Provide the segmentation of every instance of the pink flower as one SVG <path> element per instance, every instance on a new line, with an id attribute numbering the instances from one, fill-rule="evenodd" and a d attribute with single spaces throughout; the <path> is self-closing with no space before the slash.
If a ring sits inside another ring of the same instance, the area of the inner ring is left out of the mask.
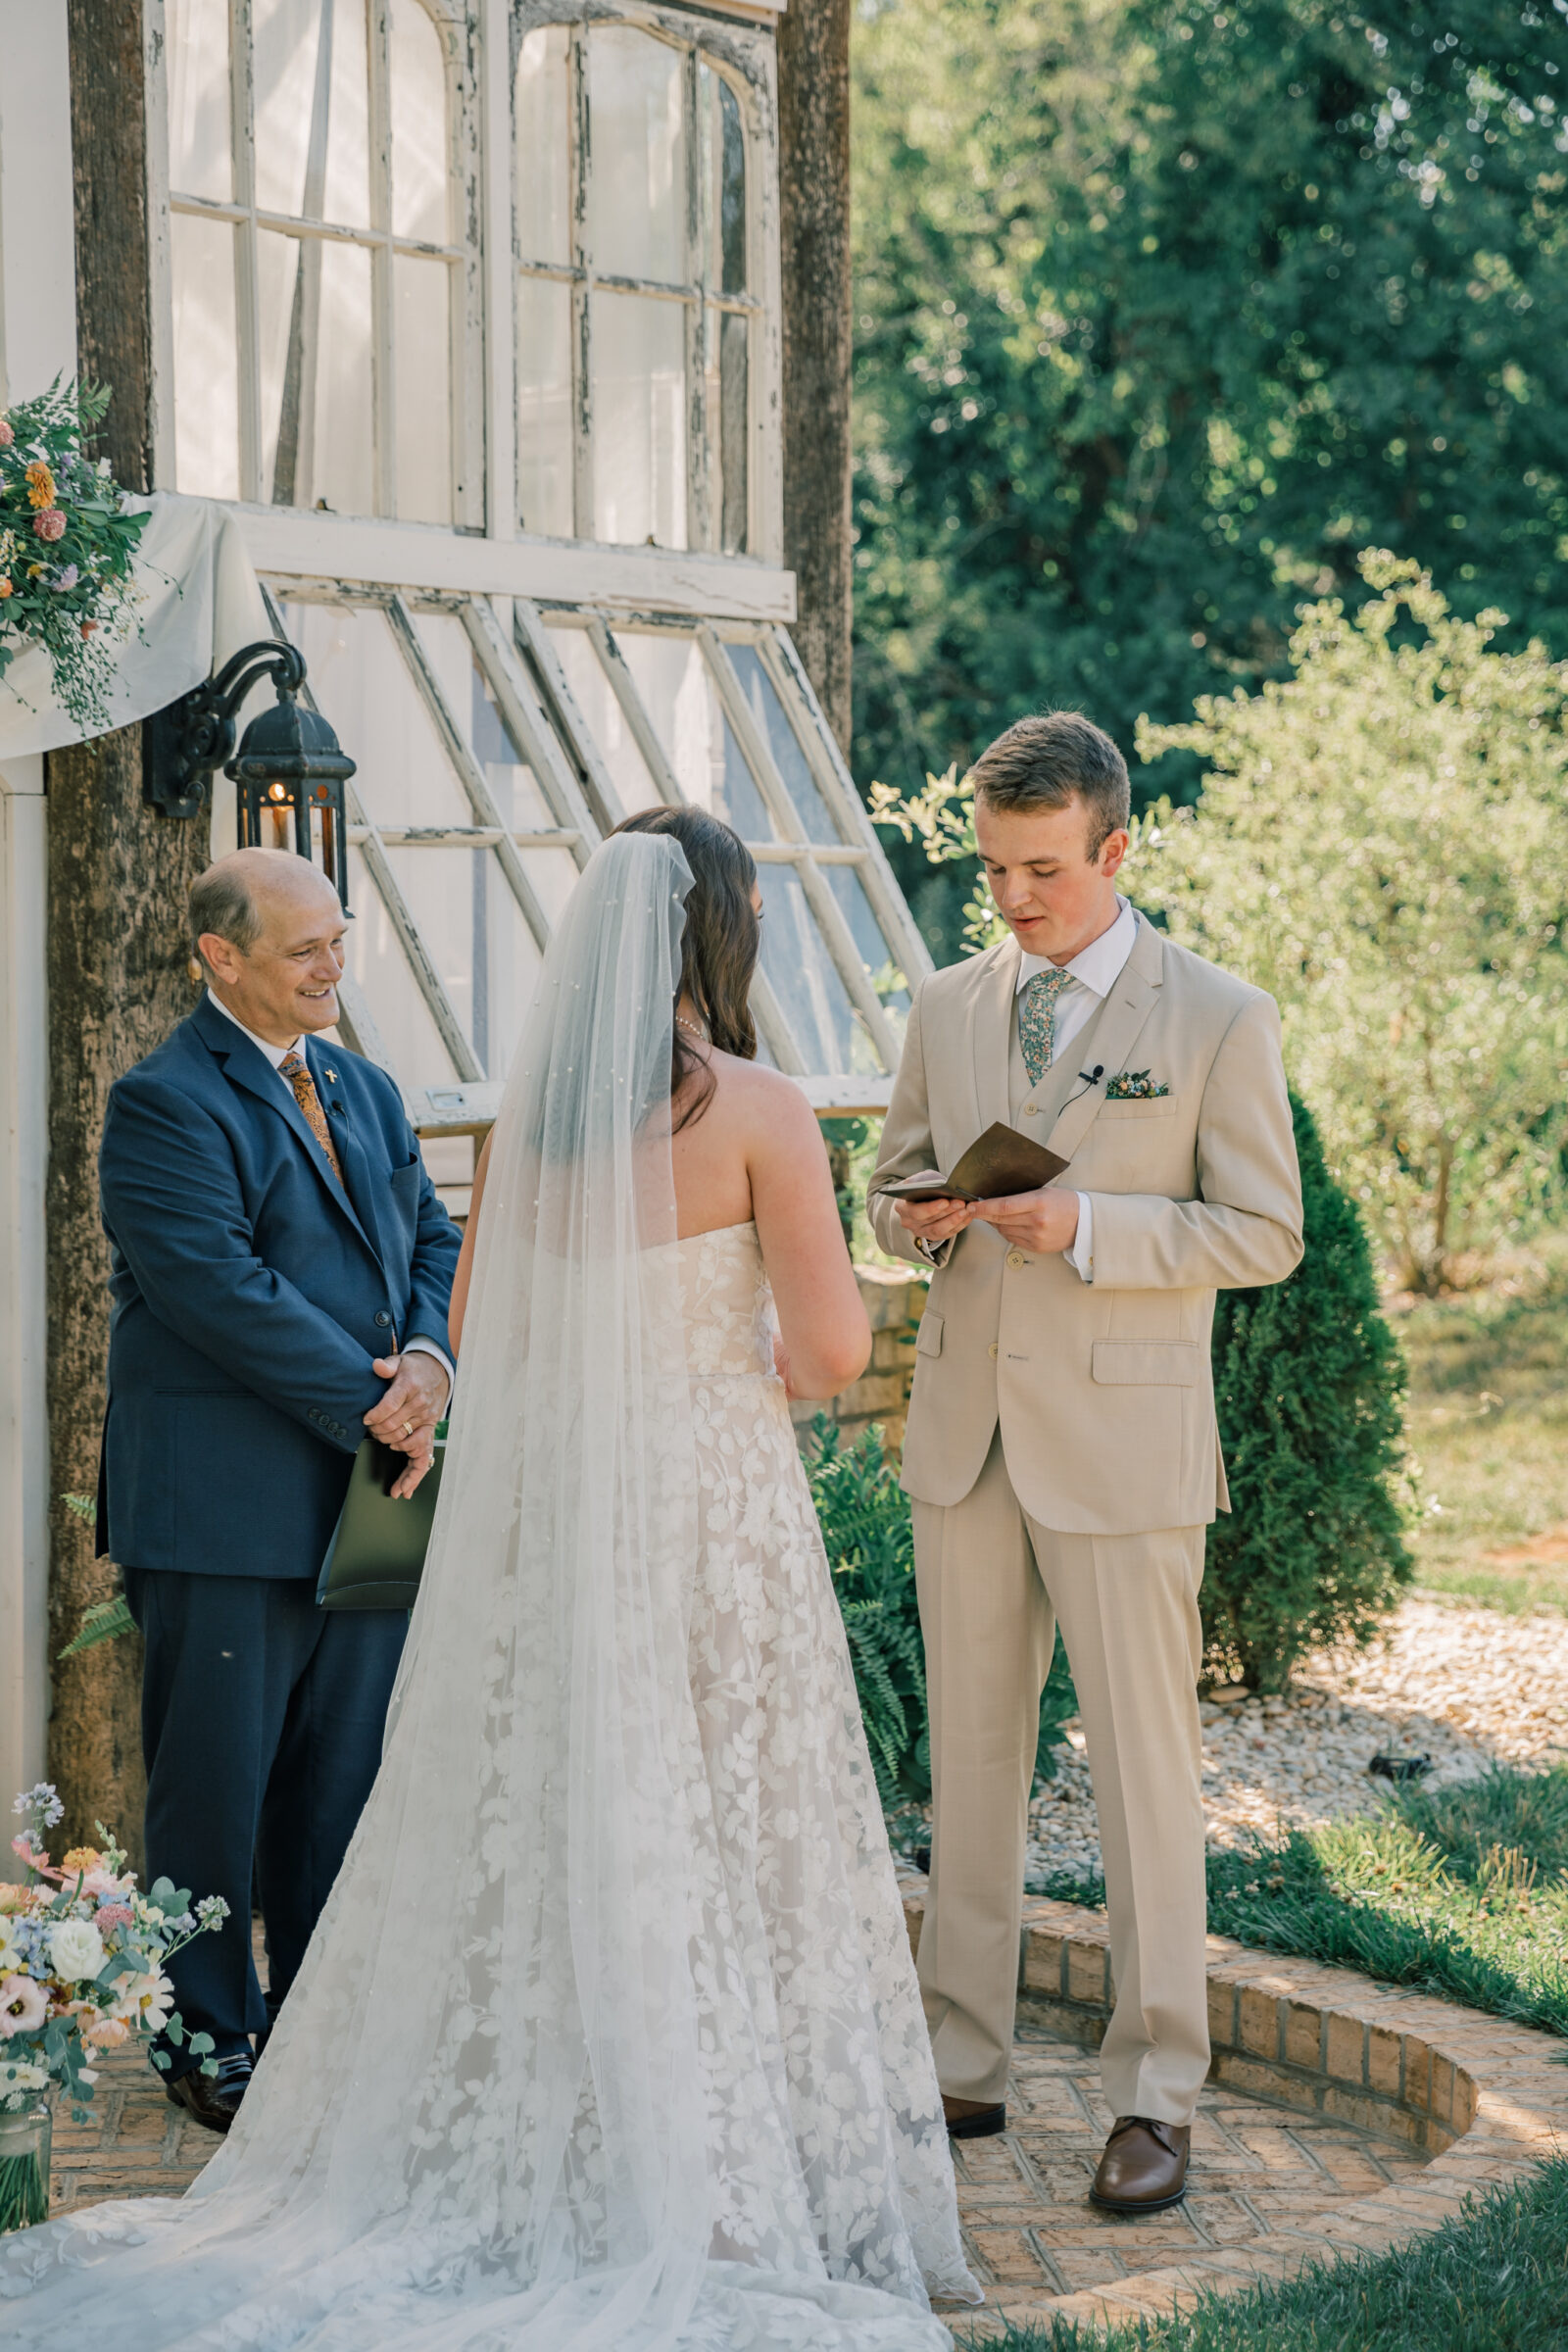
<path id="1" fill-rule="evenodd" d="M 7 418 L 0 417 L 0 448 L 12 446 L 15 439 L 14 429 Z"/>
<path id="2" fill-rule="evenodd" d="M 28 1833 L 23 1832 L 12 1839 L 12 1849 L 29 1870 L 42 1874 L 47 1873 L 49 1868 L 49 1856 L 45 1850 L 33 1846 Z"/>
<path id="3" fill-rule="evenodd" d="M 48 1998 L 44 1987 L 26 1976 L 11 1975 L 0 1980 L 0 2034 L 7 2037 L 37 2032 L 47 2020 Z"/>
<path id="4" fill-rule="evenodd" d="M 63 536 L 67 526 L 67 516 L 59 508 L 48 508 L 34 514 L 32 521 L 33 532 L 42 540 L 55 543 Z"/>
<path id="5" fill-rule="evenodd" d="M 119 1902 L 109 1902 L 101 1905 L 95 1915 L 95 1923 L 102 1934 L 119 1927 L 127 1927 L 133 1923 L 133 1914 L 129 1906 Z"/>

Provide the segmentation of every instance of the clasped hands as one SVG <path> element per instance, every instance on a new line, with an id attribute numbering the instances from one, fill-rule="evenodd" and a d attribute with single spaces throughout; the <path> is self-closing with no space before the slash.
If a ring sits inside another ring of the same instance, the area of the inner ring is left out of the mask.
<path id="1" fill-rule="evenodd" d="M 375 1360 L 372 1370 L 390 1384 L 378 1404 L 363 1417 L 368 1434 L 393 1449 L 403 1451 L 410 1459 L 389 1492 L 395 1499 L 411 1497 L 433 1463 L 435 1428 L 446 1408 L 450 1386 L 446 1368 L 433 1356 L 421 1350 Z"/>
<path id="2" fill-rule="evenodd" d="M 1070 1250 L 1078 1232 L 1079 1202 L 1075 1192 L 1049 1185 L 1038 1190 L 999 1199 L 968 1202 L 949 1198 L 918 1202 L 900 1200 L 894 1203 L 900 1224 L 914 1238 L 937 1246 L 978 1221 L 990 1222 L 1008 1245 L 1042 1254 Z"/>

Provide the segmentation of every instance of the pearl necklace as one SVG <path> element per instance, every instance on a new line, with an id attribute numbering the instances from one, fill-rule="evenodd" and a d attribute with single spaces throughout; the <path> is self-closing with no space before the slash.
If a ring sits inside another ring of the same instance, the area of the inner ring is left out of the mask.
<path id="1" fill-rule="evenodd" d="M 704 1043 L 711 1043 L 706 1030 L 677 1013 L 675 1017 L 676 1025 Z"/>

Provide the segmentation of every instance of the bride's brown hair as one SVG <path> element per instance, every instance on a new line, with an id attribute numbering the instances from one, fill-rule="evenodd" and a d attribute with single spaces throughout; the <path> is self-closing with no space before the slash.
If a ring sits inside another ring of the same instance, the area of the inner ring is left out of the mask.
<path id="1" fill-rule="evenodd" d="M 752 901 L 758 873 L 751 852 L 730 827 L 705 810 L 691 807 L 647 808 L 624 820 L 614 832 L 666 835 L 677 841 L 690 866 L 694 885 L 687 898 L 676 1004 L 685 996 L 697 1009 L 713 1047 L 747 1060 L 757 1057 L 757 1035 L 749 1004 L 749 992 L 760 946 L 760 924 Z M 702 1048 L 677 1025 L 672 1032 L 671 1100 L 695 1079 L 698 1089 L 675 1122 L 677 1130 L 703 1115 L 716 1086 Z"/>

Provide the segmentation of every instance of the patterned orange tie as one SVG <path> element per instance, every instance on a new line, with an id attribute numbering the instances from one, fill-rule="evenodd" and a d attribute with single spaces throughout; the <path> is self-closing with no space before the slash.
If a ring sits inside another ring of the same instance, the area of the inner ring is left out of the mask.
<path id="1" fill-rule="evenodd" d="M 290 1085 L 300 1109 L 319 1144 L 341 1188 L 346 1192 L 340 1162 L 330 1133 L 327 1120 L 308 1066 L 298 1051 L 291 1051 L 279 1066 L 281 1074 Z"/>

